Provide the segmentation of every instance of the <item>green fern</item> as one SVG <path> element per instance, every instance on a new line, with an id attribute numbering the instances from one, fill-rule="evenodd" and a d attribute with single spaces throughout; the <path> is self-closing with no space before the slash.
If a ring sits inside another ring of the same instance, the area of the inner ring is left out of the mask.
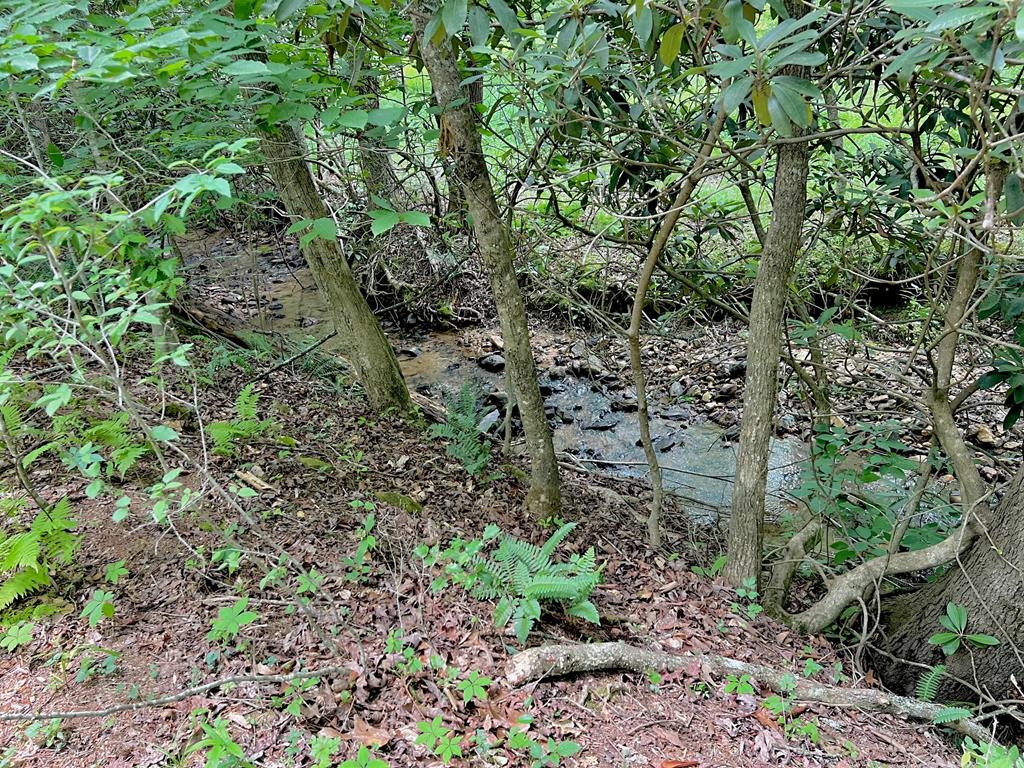
<path id="1" fill-rule="evenodd" d="M 568 561 L 554 561 L 556 550 L 576 526 L 573 522 L 562 526 L 540 547 L 502 533 L 492 525 L 486 533 L 484 539 L 467 542 L 455 540 L 441 556 L 450 560 L 446 573 L 478 599 L 499 600 L 495 613 L 495 623 L 502 627 L 512 621 L 517 638 L 524 644 L 540 615 L 542 603 L 558 603 L 570 614 L 596 624 L 600 624 L 599 613 L 589 598 L 601 579 L 601 570 L 596 564 L 596 555 L 592 547 L 582 555 L 572 554 Z M 496 539 L 498 544 L 489 555 L 482 550 Z"/>
<path id="2" fill-rule="evenodd" d="M 5 578 L 0 584 L 0 611 L 4 610 L 14 603 L 32 593 L 49 586 L 52 582 L 50 576 L 44 568 L 37 567 L 20 571 Z"/>
<path id="3" fill-rule="evenodd" d="M 447 396 L 445 400 L 447 410 L 446 423 L 431 425 L 430 435 L 449 441 L 446 450 L 448 454 L 459 461 L 472 476 L 477 477 L 482 476 L 491 459 L 491 446 L 478 428 L 483 414 L 479 406 L 477 392 L 471 384 L 465 382 L 455 397 Z"/>
<path id="4" fill-rule="evenodd" d="M 259 438 L 274 424 L 273 420 L 261 420 L 257 419 L 259 396 L 253 389 L 253 385 L 249 384 L 241 390 L 235 401 L 234 408 L 237 417 L 229 421 L 214 421 L 207 426 L 207 432 L 214 444 L 213 452 L 219 455 L 228 456 L 234 455 L 236 448 L 235 441 L 245 441 Z"/>
<path id="5" fill-rule="evenodd" d="M 69 564 L 78 543 L 78 537 L 72 533 L 75 524 L 70 515 L 71 510 L 69 501 L 65 498 L 49 509 L 39 512 L 28 529 L 11 533 L 0 533 L 0 611 L 4 610 L 18 600 L 52 584 L 51 574 L 58 566 Z"/>
<path id="6" fill-rule="evenodd" d="M 935 699 L 940 681 L 944 674 L 946 669 L 945 665 L 940 664 L 933 667 L 919 678 L 916 691 L 917 698 L 926 702 L 931 702 Z"/>
<path id="7" fill-rule="evenodd" d="M 138 440 L 129 428 L 129 414 L 121 413 L 116 416 L 96 423 L 84 431 L 82 438 L 110 449 L 110 458 L 107 464 L 107 475 L 116 472 L 121 479 L 144 456 L 150 452 L 149 446 Z"/>
<path id="8" fill-rule="evenodd" d="M 973 711 L 965 707 L 955 706 L 951 706 L 942 708 L 933 718 L 933 723 L 937 725 L 941 725 L 969 718 L 973 715 Z"/>

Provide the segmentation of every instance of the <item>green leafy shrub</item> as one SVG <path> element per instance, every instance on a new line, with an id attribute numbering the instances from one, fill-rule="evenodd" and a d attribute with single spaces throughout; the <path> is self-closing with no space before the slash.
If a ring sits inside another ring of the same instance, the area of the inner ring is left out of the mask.
<path id="1" fill-rule="evenodd" d="M 224 456 L 233 456 L 236 451 L 235 442 L 255 439 L 263 435 L 273 424 L 273 420 L 261 420 L 257 418 L 257 409 L 260 395 L 253 391 L 253 385 L 249 384 L 240 391 L 235 403 L 236 418 L 229 421 L 214 421 L 207 426 L 207 431 L 214 444 L 213 453 Z"/>
<path id="2" fill-rule="evenodd" d="M 461 388 L 457 396 L 445 398 L 447 413 L 447 423 L 430 425 L 430 435 L 448 440 L 447 453 L 458 460 L 473 477 L 482 477 L 491 459 L 491 447 L 479 427 L 483 415 L 479 405 L 477 391 L 467 382 Z"/>
<path id="3" fill-rule="evenodd" d="M 542 603 L 560 604 L 568 614 L 596 624 L 601 623 L 598 611 L 588 597 L 601 580 L 601 569 L 597 566 L 595 553 L 592 547 L 582 554 L 572 554 L 567 562 L 554 560 L 555 551 L 575 527 L 576 523 L 567 523 L 554 532 L 543 545 L 537 546 L 502 533 L 496 525 L 486 527 L 482 539 L 467 541 L 455 538 L 442 553 L 437 546 L 431 549 L 421 546 L 417 551 L 428 564 L 444 560 L 446 576 L 478 598 L 498 601 L 494 614 L 496 626 L 503 627 L 512 620 L 516 636 L 523 644 L 541 614 Z M 435 582 L 435 589 L 443 588 L 447 578 Z"/>
<path id="4" fill-rule="evenodd" d="M 1019 747 L 1015 746 L 1007 747 L 994 743 L 976 743 L 968 736 L 964 741 L 961 763 L 962 768 L 1024 768 L 1024 759 L 1021 755 Z"/>

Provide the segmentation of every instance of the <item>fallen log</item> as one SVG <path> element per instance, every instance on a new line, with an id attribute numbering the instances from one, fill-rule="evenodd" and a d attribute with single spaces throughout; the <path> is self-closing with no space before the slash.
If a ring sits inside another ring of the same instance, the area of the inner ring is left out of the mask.
<path id="1" fill-rule="evenodd" d="M 172 317 L 179 322 L 196 327 L 210 334 L 227 340 L 244 349 L 253 349 L 253 335 L 260 334 L 268 336 L 272 342 L 276 334 L 265 334 L 244 318 L 233 315 L 221 309 L 201 301 L 190 295 L 181 294 L 171 306 Z"/>
<path id="2" fill-rule="evenodd" d="M 528 649 L 510 658 L 506 665 L 505 676 L 510 685 L 515 686 L 545 678 L 597 671 L 620 670 L 642 673 L 649 671 L 672 671 L 698 665 L 707 672 L 716 675 L 749 675 L 751 679 L 773 691 L 789 695 L 796 701 L 820 703 L 840 708 L 856 709 L 867 712 L 895 714 L 922 721 L 933 722 L 936 716 L 946 708 L 942 705 L 888 693 L 877 689 L 839 687 L 799 678 L 794 682 L 792 673 L 753 663 L 744 662 L 715 654 L 673 654 L 632 646 L 622 642 L 547 645 Z M 945 725 L 979 742 L 995 742 L 994 734 L 972 719 L 962 719 Z"/>

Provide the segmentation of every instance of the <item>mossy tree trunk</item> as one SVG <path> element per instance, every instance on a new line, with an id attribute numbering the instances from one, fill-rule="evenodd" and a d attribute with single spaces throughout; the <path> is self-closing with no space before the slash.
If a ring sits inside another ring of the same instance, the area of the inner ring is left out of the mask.
<path id="1" fill-rule="evenodd" d="M 477 115 L 451 45 L 446 41 L 436 45 L 425 37 L 424 30 L 432 12 L 421 2 L 414 2 L 411 7 L 422 58 L 428 72 L 436 101 L 441 109 L 442 133 L 458 184 L 462 188 L 482 257 L 488 272 L 502 331 L 509 374 L 520 408 L 531 465 L 531 482 L 526 507 L 539 517 L 554 514 L 560 509 L 560 484 L 551 431 L 546 419 L 533 357 L 524 298 L 515 272 L 512 246 L 498 207 L 483 151 Z"/>
<path id="2" fill-rule="evenodd" d="M 343 356 L 351 363 L 372 407 L 379 411 L 391 408 L 404 412 L 412 411 L 412 402 L 394 352 L 361 292 L 339 243 L 333 240 L 313 238 L 301 248 L 319 289 L 325 298 L 342 346 Z M 305 157 L 307 148 L 304 138 L 293 126 L 285 124 L 261 135 L 261 147 L 277 191 L 290 217 L 297 220 L 314 220 L 328 218 L 328 212 L 316 188 Z"/>

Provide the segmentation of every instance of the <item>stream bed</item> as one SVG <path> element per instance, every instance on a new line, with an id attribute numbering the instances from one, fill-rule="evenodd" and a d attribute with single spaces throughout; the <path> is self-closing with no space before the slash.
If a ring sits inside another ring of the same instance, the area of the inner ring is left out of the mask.
<path id="1" fill-rule="evenodd" d="M 541 388 L 554 436 L 556 450 L 570 454 L 585 467 L 613 475 L 640 478 L 648 474 L 631 393 L 609 377 L 581 375 L 579 369 L 554 364 L 551 353 L 538 359 Z M 278 332 L 304 345 L 326 336 L 331 328 L 326 306 L 298 253 L 270 257 L 263 256 L 259 268 L 254 257 L 238 256 L 203 260 L 197 274 L 199 284 L 216 275 L 211 285 L 231 285 L 234 289 L 218 299 L 233 314 L 247 314 L 265 330 Z M 651 430 L 663 472 L 666 490 L 680 497 L 695 521 L 715 522 L 730 503 L 736 456 L 736 426 L 728 430 L 704 418 L 679 398 L 669 404 L 655 400 L 651 407 Z M 442 331 L 392 339 L 409 387 L 438 400 L 457 391 L 468 381 L 478 390 L 485 404 L 484 420 L 494 432 L 502 429 L 505 382 L 498 338 L 486 349 L 464 332 Z M 807 454 L 805 444 L 794 438 L 772 439 L 768 476 L 768 509 L 773 518 L 784 509 L 786 490 L 796 486 L 800 464 Z M 534 344 L 550 350 L 556 335 L 534 330 Z M 587 356 L 586 341 L 575 341 L 571 352 Z M 337 337 L 324 342 L 322 351 L 339 351 Z"/>

